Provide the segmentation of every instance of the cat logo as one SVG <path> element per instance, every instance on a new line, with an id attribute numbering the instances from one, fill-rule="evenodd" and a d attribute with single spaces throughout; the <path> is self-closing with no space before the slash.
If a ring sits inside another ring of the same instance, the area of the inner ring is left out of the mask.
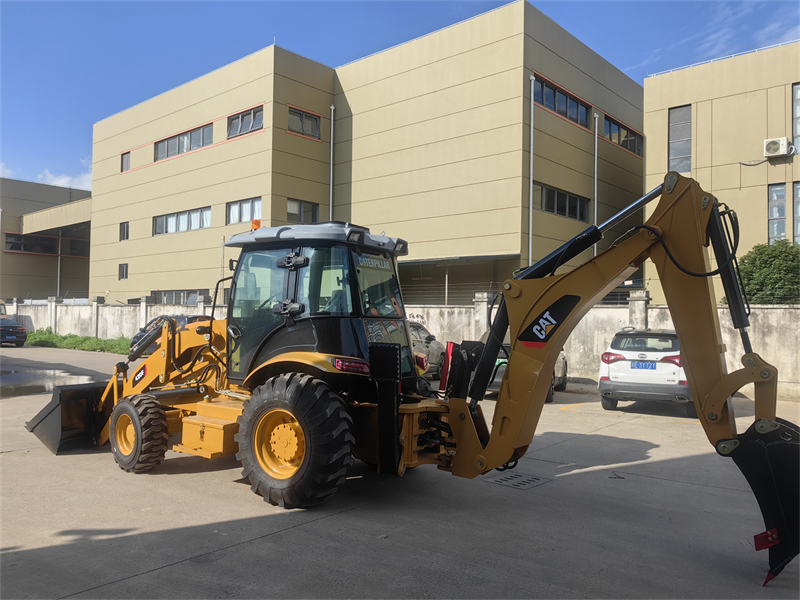
<path id="1" fill-rule="evenodd" d="M 141 369 L 134 374 L 133 379 L 133 385 L 134 387 L 139 384 L 140 381 L 145 377 L 146 373 L 146 365 L 143 365 Z"/>
<path id="2" fill-rule="evenodd" d="M 525 347 L 534 348 L 543 348 L 563 321 L 567 318 L 580 300 L 580 296 L 569 295 L 565 295 L 555 302 L 542 313 L 538 316 L 523 330 L 518 339 Z"/>

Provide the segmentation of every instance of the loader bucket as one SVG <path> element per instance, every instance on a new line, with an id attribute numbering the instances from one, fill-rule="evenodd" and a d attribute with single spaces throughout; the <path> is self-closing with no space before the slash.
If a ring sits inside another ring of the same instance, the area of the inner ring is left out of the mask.
<path id="1" fill-rule="evenodd" d="M 765 584 L 780 572 L 799 552 L 800 530 L 800 431 L 796 425 L 778 418 L 776 422 L 778 427 L 766 433 L 759 433 L 756 429 L 758 424 L 754 423 L 739 439 L 741 445 L 729 454 L 742 472 L 753 490 L 761 510 L 767 532 L 755 537 L 759 549 L 759 538 L 770 539 L 763 547 L 769 547 L 769 572 Z"/>
<path id="2" fill-rule="evenodd" d="M 32 420 L 26 423 L 26 429 L 35 434 L 44 445 L 55 454 L 76 450 L 90 448 L 96 445 L 100 433 L 110 416 L 113 406 L 113 398 L 106 401 L 100 413 L 96 409 L 108 383 L 91 383 L 56 387 L 51 400 Z"/>

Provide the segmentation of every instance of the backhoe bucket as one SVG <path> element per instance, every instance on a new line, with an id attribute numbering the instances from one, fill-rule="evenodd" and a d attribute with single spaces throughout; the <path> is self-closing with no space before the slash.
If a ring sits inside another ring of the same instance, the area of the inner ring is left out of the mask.
<path id="1" fill-rule="evenodd" d="M 797 426 L 778 418 L 775 423 L 768 421 L 757 421 L 742 435 L 738 437 L 740 445 L 729 454 L 745 476 L 753 491 L 761 509 L 766 529 L 766 533 L 756 536 L 756 549 L 769 548 L 769 572 L 765 584 L 780 572 L 799 553 L 800 529 L 800 431 Z M 765 432 L 765 424 L 770 430 Z"/>
<path id="2" fill-rule="evenodd" d="M 74 450 L 90 448 L 96 445 L 101 431 L 110 417 L 113 406 L 113 399 L 109 399 L 103 406 L 102 412 L 96 410 L 108 383 L 90 383 L 56 387 L 51 400 L 32 420 L 26 423 L 26 429 L 36 435 L 43 444 L 55 454 Z"/>

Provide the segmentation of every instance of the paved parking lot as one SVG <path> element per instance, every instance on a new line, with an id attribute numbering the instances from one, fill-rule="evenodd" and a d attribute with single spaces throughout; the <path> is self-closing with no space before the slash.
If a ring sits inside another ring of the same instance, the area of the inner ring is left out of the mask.
<path id="1" fill-rule="evenodd" d="M 712 451 L 698 422 L 684 418 L 680 408 L 666 405 L 631 405 L 614 412 L 603 411 L 590 388 L 571 386 L 546 407 L 532 446 L 515 470 L 466 481 L 430 467 L 415 468 L 400 479 L 378 475 L 359 462 L 333 499 L 315 509 L 288 511 L 272 507 L 250 491 L 233 456 L 213 462 L 170 452 L 161 466 L 149 474 L 129 475 L 116 467 L 108 447 L 55 457 L 23 425 L 49 400 L 50 394 L 0 395 L 0 467 L 2 530 L 0 554 L 0 597 L 5 598 L 345 598 L 799 598 L 797 559 L 765 588 L 760 587 L 768 568 L 766 552 L 755 553 L 752 536 L 764 529 L 755 498 L 735 465 Z M 2 389 L 11 371 L 54 368 L 97 379 L 121 357 L 73 351 L 26 347 L 0 349 Z M 752 421 L 752 405 L 746 398 L 735 399 L 740 431 Z M 798 423 L 800 404 L 781 402 L 778 415 Z M 491 481 L 502 475 L 519 475 L 508 486 Z"/>

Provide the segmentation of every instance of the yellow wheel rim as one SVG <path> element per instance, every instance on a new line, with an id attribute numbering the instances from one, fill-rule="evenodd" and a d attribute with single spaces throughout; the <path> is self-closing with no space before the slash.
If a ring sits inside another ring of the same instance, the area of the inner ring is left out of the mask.
<path id="1" fill-rule="evenodd" d="M 298 472 L 303 462 L 306 449 L 305 437 L 301 425 L 289 411 L 277 409 L 268 412 L 261 417 L 255 427 L 253 435 L 253 446 L 255 455 L 261 467 L 267 474 L 276 479 L 288 479 Z"/>
<path id="2" fill-rule="evenodd" d="M 128 456 L 132 454 L 135 448 L 136 436 L 135 428 L 132 420 L 129 415 L 123 413 L 117 418 L 115 429 L 115 436 L 118 449 L 123 455 Z"/>

